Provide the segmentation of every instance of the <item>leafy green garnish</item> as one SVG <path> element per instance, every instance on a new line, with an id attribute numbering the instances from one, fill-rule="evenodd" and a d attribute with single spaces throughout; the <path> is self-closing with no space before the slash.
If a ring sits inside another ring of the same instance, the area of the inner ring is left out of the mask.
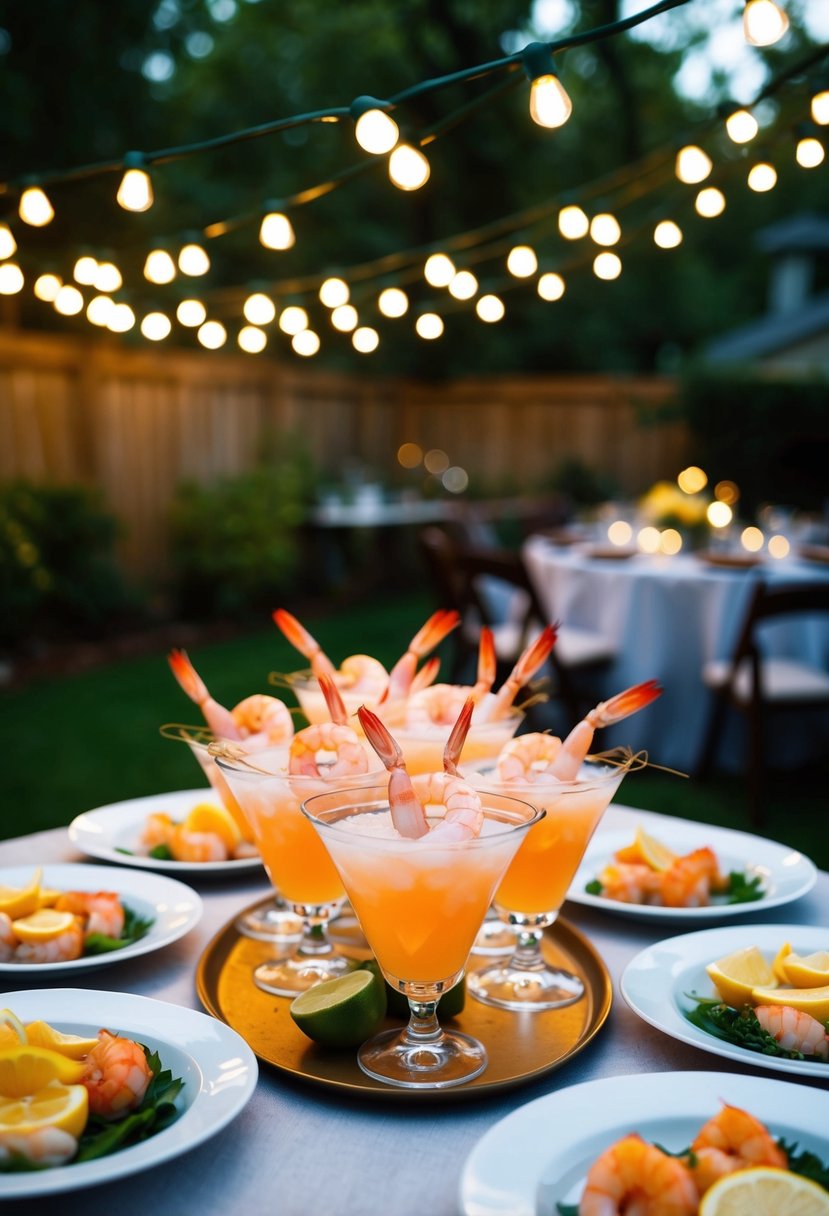
<path id="1" fill-rule="evenodd" d="M 797 1143 L 788 1143 L 781 1137 L 778 1142 L 780 1146 L 786 1153 L 790 1170 L 814 1181 L 825 1189 L 829 1191 L 829 1166 L 823 1163 L 817 1155 L 807 1150 L 797 1151 L 798 1147 Z"/>
<path id="2" fill-rule="evenodd" d="M 809 1059 L 817 1064 L 825 1063 L 814 1056 L 807 1057 L 801 1052 L 784 1048 L 760 1024 L 753 1010 L 747 1006 L 739 1010 L 732 1008 L 717 998 L 702 998 L 692 994 L 685 995 L 695 1003 L 695 1008 L 682 1010 L 685 1018 L 699 1029 L 717 1038 L 747 1049 L 771 1056 L 795 1060 Z"/>
<path id="3" fill-rule="evenodd" d="M 728 876 L 729 884 L 724 893 L 726 897 L 724 903 L 729 904 L 739 904 L 751 902 L 761 899 L 764 894 L 761 884 L 762 880 L 758 874 L 749 879 L 745 872 L 731 871 Z"/>
<path id="4" fill-rule="evenodd" d="M 99 933 L 94 933 L 87 936 L 84 943 L 84 955 L 95 955 L 118 950 L 132 944 L 145 936 L 154 923 L 154 918 L 141 917 L 132 909 L 124 903 L 124 924 L 120 938 L 115 938 Z"/>
<path id="5" fill-rule="evenodd" d="M 181 1078 L 173 1078 L 171 1070 L 162 1068 L 158 1054 L 143 1047 L 152 1076 L 148 1089 L 139 1107 L 119 1120 L 105 1121 L 91 1114 L 79 1142 L 79 1149 L 74 1161 L 79 1162 L 93 1160 L 106 1155 L 121 1147 L 138 1143 L 158 1133 L 174 1121 L 178 1114 L 175 1099 L 185 1084 Z"/>
<path id="6" fill-rule="evenodd" d="M 597 878 L 586 883 L 585 888 L 586 892 L 592 895 L 601 895 L 603 890 L 602 884 Z"/>
<path id="7" fill-rule="evenodd" d="M 122 847 L 115 847 L 114 851 L 124 855 L 133 856 L 134 854 L 132 850 Z"/>
<path id="8" fill-rule="evenodd" d="M 560 1215 L 561 1216 L 579 1216 L 579 1204 L 566 1204 L 557 1202 L 557 1209 Z"/>
<path id="9" fill-rule="evenodd" d="M 164 844 L 158 844 L 149 850 L 148 856 L 154 859 L 168 861 L 173 859 L 173 855 L 168 845 Z"/>

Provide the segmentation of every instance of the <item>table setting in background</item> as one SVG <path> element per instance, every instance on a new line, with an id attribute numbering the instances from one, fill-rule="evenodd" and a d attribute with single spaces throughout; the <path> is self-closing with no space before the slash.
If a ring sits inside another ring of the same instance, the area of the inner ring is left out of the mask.
<path id="1" fill-rule="evenodd" d="M 280 697 L 254 694 L 229 710 L 214 700 L 186 653 L 170 652 L 171 673 L 205 719 L 204 726 L 163 725 L 162 735 L 193 753 L 194 788 L 89 808 L 68 827 L 0 843 L 4 1011 L 0 1019 L 0 1102 L 26 1112 L 11 1152 L 34 1155 L 34 1118 L 40 1111 L 45 1168 L 3 1172 L 0 1193 L 33 1213 L 44 1195 L 58 1194 L 66 1216 L 89 1208 L 88 1186 L 131 1216 L 149 1206 L 171 1216 L 186 1201 L 207 1214 L 268 1206 L 284 1213 L 462 1212 L 464 1216 L 578 1213 L 608 1153 L 634 1132 L 649 1154 L 669 1161 L 694 1213 L 702 1190 L 726 1186 L 675 1156 L 734 1104 L 767 1124 L 768 1156 L 739 1164 L 785 1173 L 785 1185 L 826 1196 L 777 1141 L 829 1161 L 829 1034 L 828 877 L 799 852 L 758 837 L 624 806 L 624 779 L 648 759 L 607 737 L 655 729 L 668 696 L 654 677 L 619 686 L 561 738 L 522 729 L 522 705 L 557 639 L 553 625 L 529 644 L 498 688 L 492 635 L 482 628 L 475 685 L 439 685 L 432 651 L 460 624 L 456 613 L 440 609 L 417 632 L 389 673 L 368 655 L 351 656 L 336 668 L 301 622 L 281 608 L 274 621 L 312 667 L 269 682 L 294 687 L 304 713 L 285 713 Z M 110 1078 L 109 1050 L 134 1063 L 112 1109 L 94 1106 Z M 101 902 L 121 907 L 121 919 L 92 922 Z M 776 993 L 786 996 L 787 1023 L 780 1022 Z"/>

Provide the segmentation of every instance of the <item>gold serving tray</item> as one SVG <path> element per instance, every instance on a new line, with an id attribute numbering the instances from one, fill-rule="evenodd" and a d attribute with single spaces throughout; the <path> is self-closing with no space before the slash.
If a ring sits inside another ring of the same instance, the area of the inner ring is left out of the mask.
<path id="1" fill-rule="evenodd" d="M 581 975 L 587 990 L 584 999 L 562 1009 L 532 1013 L 514 1013 L 489 1007 L 467 996 L 464 1010 L 451 1024 L 485 1043 L 490 1061 L 482 1075 L 463 1086 L 441 1090 L 404 1089 L 386 1085 L 363 1074 L 356 1061 L 356 1049 L 334 1050 L 315 1045 L 298 1029 L 289 1015 L 289 999 L 270 995 L 257 988 L 251 979 L 254 966 L 275 954 L 272 946 L 242 936 L 235 929 L 236 916 L 209 943 L 199 961 L 196 978 L 198 996 L 207 1011 L 238 1031 L 260 1060 L 295 1078 L 352 1096 L 411 1102 L 426 1100 L 459 1100 L 478 1097 L 530 1082 L 566 1063 L 587 1046 L 607 1019 L 612 1001 L 612 984 L 607 968 L 589 941 L 563 919 L 544 932 L 544 954 L 551 962 Z M 470 971 L 492 959 L 472 955 Z M 366 951 L 353 950 L 354 957 L 368 958 Z M 388 1019 L 388 1027 L 402 1024 Z"/>

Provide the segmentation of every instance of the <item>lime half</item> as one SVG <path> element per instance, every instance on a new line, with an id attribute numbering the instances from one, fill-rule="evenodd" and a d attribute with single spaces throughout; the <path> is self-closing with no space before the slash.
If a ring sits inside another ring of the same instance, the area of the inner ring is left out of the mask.
<path id="1" fill-rule="evenodd" d="M 316 984 L 293 1000 L 290 1007 L 291 1016 L 301 1031 L 314 1041 L 329 1047 L 350 1047 L 360 1045 L 378 1029 L 386 1014 L 386 994 L 383 982 L 370 970 L 356 970 L 344 976 Z"/>

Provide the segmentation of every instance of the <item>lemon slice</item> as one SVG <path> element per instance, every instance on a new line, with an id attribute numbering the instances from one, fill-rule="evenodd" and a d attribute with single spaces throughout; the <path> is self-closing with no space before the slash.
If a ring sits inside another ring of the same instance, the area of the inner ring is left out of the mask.
<path id="1" fill-rule="evenodd" d="M 34 943 L 47 941 L 57 937 L 72 927 L 75 922 L 74 916 L 68 912 L 59 912 L 49 908 L 36 910 L 29 916 L 13 921 L 13 930 L 16 936 L 20 941 Z"/>
<path id="2" fill-rule="evenodd" d="M 21 888 L 0 885 L 0 911 L 6 914 L 13 920 L 17 918 L 27 916 L 38 908 L 42 870 L 38 868 L 28 886 Z"/>
<path id="3" fill-rule="evenodd" d="M 786 957 L 792 953 L 791 943 L 785 942 L 780 948 L 777 953 L 771 964 L 774 975 L 778 983 L 785 985 L 791 983 L 785 971 L 783 964 Z"/>
<path id="4" fill-rule="evenodd" d="M 211 833 L 219 837 L 225 846 L 229 854 L 232 854 L 242 839 L 241 833 L 233 816 L 223 807 L 208 803 L 202 803 L 191 809 L 184 822 L 184 828 L 187 832 L 198 833 Z"/>
<path id="5" fill-rule="evenodd" d="M 678 855 L 638 825 L 636 829 L 634 843 L 619 850 L 615 855 L 617 860 L 626 864 L 645 864 L 655 870 L 662 872 L 668 870 L 676 859 Z"/>
<path id="6" fill-rule="evenodd" d="M 44 1021 L 37 1021 L 28 1024 L 24 1031 L 30 1045 L 51 1049 L 72 1060 L 82 1060 L 98 1043 L 97 1037 L 87 1038 L 71 1034 L 66 1034 L 56 1030 Z"/>
<path id="7" fill-rule="evenodd" d="M 335 1047 L 351 1047 L 360 1045 L 378 1029 L 385 1015 L 387 1002 L 384 984 L 371 970 L 358 969 L 344 976 L 316 984 L 293 1000 L 290 1007 L 291 1016 L 299 1028 L 310 1038 L 326 1046 Z"/>
<path id="8" fill-rule="evenodd" d="M 16 1097 L 0 1097 L 0 1136 L 11 1133 L 17 1136 L 25 1136 L 46 1128 L 59 1128 L 78 1139 L 86 1125 L 88 1114 L 88 1093 L 83 1085 L 66 1085 L 53 1082 L 29 1096 Z"/>
<path id="9" fill-rule="evenodd" d="M 778 983 L 773 970 L 756 945 L 739 950 L 712 963 L 706 967 L 706 971 L 724 1002 L 731 1007 L 738 1009 L 752 1002 L 755 989 L 771 989 Z"/>
<path id="10" fill-rule="evenodd" d="M 783 959 L 781 965 L 787 983 L 798 988 L 811 988 L 829 985 L 829 951 L 818 951 L 809 955 L 800 956 L 792 952 Z"/>
<path id="11" fill-rule="evenodd" d="M 85 1067 L 81 1061 L 75 1061 L 56 1051 L 26 1044 L 0 1050 L 0 1093 L 6 1097 L 18 1098 L 34 1094 L 54 1081 L 69 1085 L 79 1082 Z"/>
<path id="12" fill-rule="evenodd" d="M 11 1009 L 5 1008 L 0 1011 L 0 1048 L 11 1047 L 27 1043 L 27 1031 L 19 1017 Z"/>
<path id="13" fill-rule="evenodd" d="M 53 907 L 64 892 L 53 889 L 41 887 L 38 896 L 38 908 L 44 908 Z"/>
<path id="14" fill-rule="evenodd" d="M 829 1017 L 829 984 L 820 987 L 808 988 L 786 988 L 780 987 L 772 989 L 757 987 L 752 991 L 752 999 L 755 1005 L 775 1005 L 786 1006 L 809 1014 L 819 1022 L 825 1022 Z"/>
<path id="15" fill-rule="evenodd" d="M 759 1166 L 736 1171 L 721 1178 L 708 1189 L 700 1203 L 699 1216 L 794 1216 L 829 1216 L 829 1193 L 812 1180 L 786 1170 L 768 1166 Z"/>

